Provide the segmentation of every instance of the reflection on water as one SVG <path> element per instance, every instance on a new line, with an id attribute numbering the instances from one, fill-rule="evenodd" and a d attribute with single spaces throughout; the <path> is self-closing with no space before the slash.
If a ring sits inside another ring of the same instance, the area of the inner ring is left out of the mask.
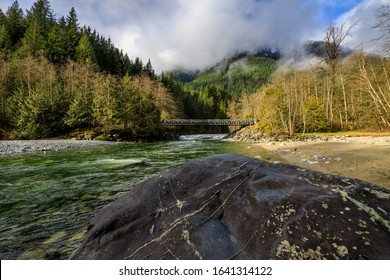
<path id="1" fill-rule="evenodd" d="M 70 151 L 6 156 L 0 157 L 0 259 L 66 259 L 78 247 L 85 233 L 88 222 L 96 213 L 101 208 L 125 194 L 131 186 L 172 167 L 193 159 L 215 154 L 228 153 L 236 153 L 254 157 L 266 157 L 266 151 L 254 145 L 224 141 L 196 141 L 187 136 L 186 141 L 162 142 L 143 144 L 131 144 Z M 222 135 L 214 135 L 214 140 L 223 138 Z M 210 137 L 196 136 L 197 140 Z"/>

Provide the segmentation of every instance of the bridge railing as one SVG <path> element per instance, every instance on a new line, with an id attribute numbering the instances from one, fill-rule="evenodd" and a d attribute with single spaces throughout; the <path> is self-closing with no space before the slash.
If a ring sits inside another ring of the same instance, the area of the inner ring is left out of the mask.
<path id="1" fill-rule="evenodd" d="M 257 120 L 249 120 L 227 119 L 164 119 L 166 120 L 162 120 L 162 125 L 167 126 L 205 126 L 203 125 L 209 126 L 207 125 L 214 126 L 244 126 L 253 125 L 257 123 Z"/>

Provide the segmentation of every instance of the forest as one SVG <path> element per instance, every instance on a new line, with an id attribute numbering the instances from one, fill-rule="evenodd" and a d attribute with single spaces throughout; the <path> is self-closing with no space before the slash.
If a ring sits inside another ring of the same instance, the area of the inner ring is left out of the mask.
<path id="1" fill-rule="evenodd" d="M 264 49 L 256 55 L 239 54 L 205 71 L 174 71 L 156 74 L 149 59 L 145 64 L 139 57 L 132 60 L 109 39 L 87 26 L 80 27 L 75 8 L 71 9 L 67 16 L 56 19 L 48 0 L 39 0 L 24 13 L 17 0 L 4 11 L 0 9 L 0 139 L 35 139 L 74 135 L 85 138 L 135 140 L 160 139 L 165 130 L 160 126 L 162 118 L 223 118 L 258 119 L 258 128 L 270 135 L 280 134 L 293 135 L 299 133 L 345 130 L 390 130 L 390 60 L 384 56 L 372 55 L 361 49 L 343 55 L 342 41 L 353 33 L 353 27 L 331 25 L 324 34 L 324 41 L 311 44 L 318 58 L 318 62 L 303 69 L 291 65 L 287 66 L 280 62 L 280 53 Z M 389 6 L 384 6 L 377 16 L 378 22 L 377 28 L 383 29 L 383 38 L 380 38 L 386 53 L 389 54 Z"/>
<path id="2" fill-rule="evenodd" d="M 283 134 L 291 136 L 298 133 L 303 134 L 310 132 L 343 131 L 356 130 L 375 131 L 390 130 L 390 62 L 388 57 L 370 54 L 361 49 L 348 51 L 348 55 L 344 56 L 342 46 L 343 40 L 352 34 L 354 25 L 348 26 L 341 26 L 331 25 L 326 30 L 322 47 L 323 57 L 302 69 L 289 65 L 280 66 L 273 74 L 269 82 L 260 88 L 253 94 L 245 94 L 238 100 L 230 103 L 228 110 L 229 117 L 236 118 L 254 118 L 259 120 L 258 128 L 269 135 Z M 380 39 L 385 54 L 390 54 L 389 28 L 390 24 L 390 6 L 383 6 L 377 15 L 378 23 L 376 27 L 383 30 L 383 35 Z"/>
<path id="3" fill-rule="evenodd" d="M 80 27 L 75 9 L 71 9 L 66 17 L 55 19 L 48 0 L 38 0 L 25 15 L 17 0 L 4 12 L 0 9 L 0 137 L 11 139 L 32 139 L 54 137 L 74 131 L 94 130 L 104 138 L 116 132 L 122 135 L 123 139 L 157 138 L 161 132 L 160 119 L 176 117 L 181 114 L 180 103 L 176 102 L 172 95 L 156 76 L 150 61 L 145 64 L 138 58 L 132 61 L 108 39 L 89 27 Z M 162 79 L 167 83 L 166 78 Z"/>

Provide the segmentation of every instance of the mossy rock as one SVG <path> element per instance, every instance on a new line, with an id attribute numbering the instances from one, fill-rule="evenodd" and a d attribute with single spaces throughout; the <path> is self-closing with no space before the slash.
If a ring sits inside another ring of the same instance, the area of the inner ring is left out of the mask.
<path id="1" fill-rule="evenodd" d="M 86 201 L 90 201 L 95 199 L 96 197 L 94 195 L 88 194 L 83 195 L 80 199 L 80 200 L 84 202 Z"/>
<path id="2" fill-rule="evenodd" d="M 39 247 L 34 247 L 36 248 L 31 248 L 21 254 L 18 258 L 20 260 L 41 260 L 46 258 L 48 254 L 47 253 L 43 248 Z"/>
<path id="3" fill-rule="evenodd" d="M 94 138 L 93 139 L 93 140 L 98 141 L 111 141 L 112 137 L 110 134 L 102 134 L 100 135 L 99 135 Z"/>
<path id="4" fill-rule="evenodd" d="M 65 238 L 67 235 L 68 234 L 64 231 L 59 231 L 61 232 L 58 232 L 54 234 L 44 241 L 43 244 L 47 245 L 50 244 L 58 242 L 58 240 Z"/>
<path id="5" fill-rule="evenodd" d="M 69 238 L 68 240 L 69 242 L 73 242 L 81 240 L 85 235 L 87 231 L 86 229 L 85 229 L 81 231 L 76 233 Z"/>

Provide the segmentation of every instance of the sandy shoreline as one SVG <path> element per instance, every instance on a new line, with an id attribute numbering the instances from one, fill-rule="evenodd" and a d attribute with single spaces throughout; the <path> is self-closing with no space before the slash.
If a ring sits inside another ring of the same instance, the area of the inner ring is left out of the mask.
<path id="1" fill-rule="evenodd" d="M 275 153 L 281 157 L 288 163 L 305 168 L 342 176 L 360 179 L 380 186 L 385 188 L 390 189 L 390 137 L 368 137 L 330 137 L 326 139 L 302 141 L 262 142 L 256 144 L 273 153 Z"/>

